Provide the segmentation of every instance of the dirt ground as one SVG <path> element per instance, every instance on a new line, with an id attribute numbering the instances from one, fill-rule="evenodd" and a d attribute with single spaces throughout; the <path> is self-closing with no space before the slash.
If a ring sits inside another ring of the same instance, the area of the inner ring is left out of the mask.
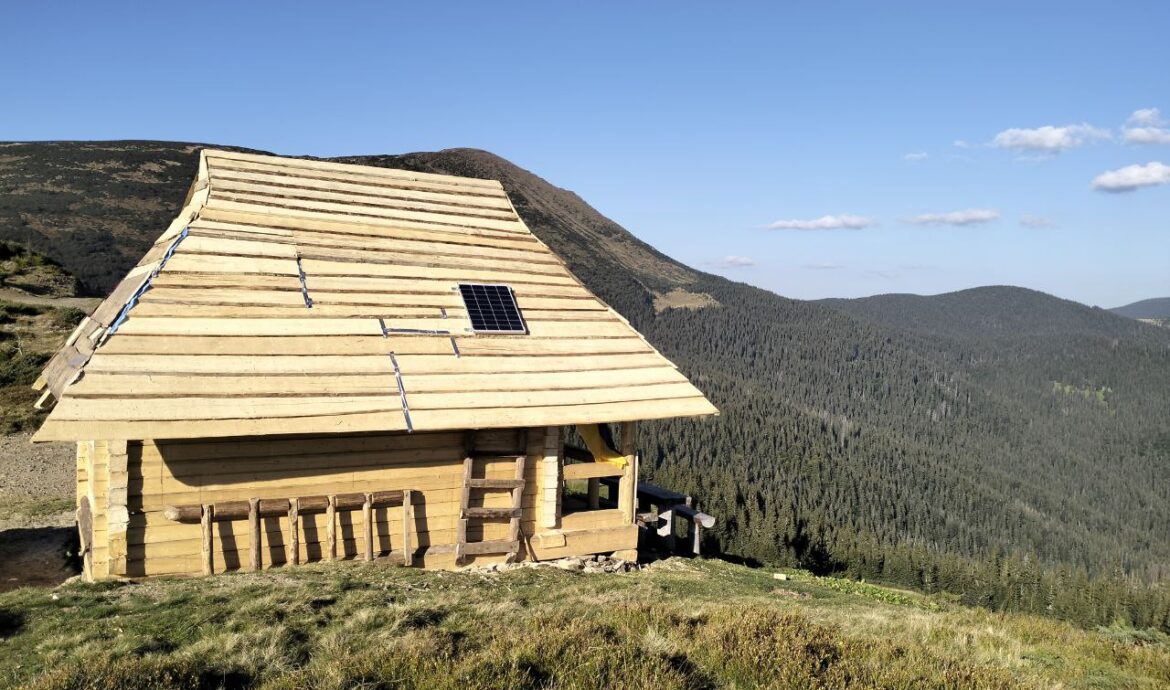
<path id="1" fill-rule="evenodd" d="M 26 585 L 55 585 L 77 573 L 75 558 L 77 547 L 73 512 L 71 508 L 74 492 L 75 448 L 72 444 L 30 444 L 28 433 L 0 437 L 0 591 Z"/>

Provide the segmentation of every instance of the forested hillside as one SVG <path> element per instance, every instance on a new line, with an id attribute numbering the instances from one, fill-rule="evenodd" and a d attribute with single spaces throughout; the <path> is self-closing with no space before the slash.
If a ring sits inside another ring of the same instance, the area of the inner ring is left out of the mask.
<path id="1" fill-rule="evenodd" d="M 574 195 L 484 151 L 450 150 L 434 153 L 347 158 L 351 162 L 500 179 L 531 229 L 567 260 L 574 272 L 680 366 L 723 412 L 719 419 L 646 424 L 640 438 L 647 478 L 697 495 L 705 508 L 721 518 L 710 545 L 732 556 L 959 592 L 973 603 L 1053 613 L 1091 624 L 1119 621 L 1170 628 L 1170 592 L 1136 584 L 1170 580 L 1170 352 L 1170 333 L 1040 293 L 1012 288 L 989 288 L 930 298 L 896 296 L 820 303 L 796 301 L 684 267 L 641 242 Z M 115 171 L 138 170 L 152 161 L 121 155 L 138 143 L 6 146 L 0 153 L 0 239 L 23 239 L 74 271 L 87 287 L 107 288 L 167 223 L 183 199 L 186 182 L 178 173 L 195 159 L 186 145 L 142 144 L 142 149 L 167 158 L 167 198 L 157 208 L 118 202 L 122 180 Z M 123 231 L 104 233 L 101 242 L 117 245 L 95 268 L 71 243 L 89 241 L 91 201 L 25 203 L 24 185 L 65 185 L 119 209 Z M 27 163 L 6 164 L 14 155 L 52 172 L 53 182 L 17 175 Z M 670 303 L 707 305 L 701 308 L 661 308 Z"/>
<path id="2" fill-rule="evenodd" d="M 1170 320 L 1170 297 L 1143 300 L 1109 310 L 1114 313 L 1131 318 L 1137 319 Z"/>

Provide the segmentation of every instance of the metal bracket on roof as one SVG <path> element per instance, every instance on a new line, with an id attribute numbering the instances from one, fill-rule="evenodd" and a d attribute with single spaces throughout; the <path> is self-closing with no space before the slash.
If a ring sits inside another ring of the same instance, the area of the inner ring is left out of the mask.
<path id="1" fill-rule="evenodd" d="M 162 270 L 173 255 L 179 244 L 189 235 L 189 229 L 186 226 L 168 248 L 158 265 L 122 308 L 118 315 L 107 329 L 102 338 L 102 343 L 115 334 L 127 317 L 129 312 L 138 302 L 141 297 L 151 286 L 153 280 Z"/>
<path id="2" fill-rule="evenodd" d="M 296 258 L 296 263 L 297 265 L 302 294 L 306 307 L 311 309 L 313 306 L 313 300 L 310 298 L 307 286 L 306 277 L 302 264 L 302 260 L 298 252 Z"/>
<path id="3" fill-rule="evenodd" d="M 406 426 L 408 433 L 413 433 L 413 427 L 406 393 L 403 384 L 401 373 L 395 353 L 391 352 L 389 355 L 391 360 L 401 401 Z"/>
<path id="4" fill-rule="evenodd" d="M 442 330 L 415 329 L 401 328 L 388 328 L 383 318 L 378 319 L 384 339 L 391 334 L 420 335 L 450 335 L 450 331 Z"/>
<path id="5" fill-rule="evenodd" d="M 454 354 L 457 358 L 461 358 L 461 354 L 458 345 L 454 336 L 452 335 L 450 338 L 450 342 L 453 349 Z"/>

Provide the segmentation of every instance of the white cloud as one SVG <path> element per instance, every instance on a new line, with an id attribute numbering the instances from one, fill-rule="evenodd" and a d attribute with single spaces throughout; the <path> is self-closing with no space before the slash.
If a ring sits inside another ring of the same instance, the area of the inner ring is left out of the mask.
<path id="1" fill-rule="evenodd" d="M 1050 125 L 1032 129 L 1013 128 L 1002 131 L 993 138 L 992 145 L 1000 148 L 1021 151 L 1042 152 L 1050 155 L 1054 155 L 1068 149 L 1077 147 L 1093 140 L 1110 138 L 1111 134 L 1108 130 L 1097 128 L 1087 124 L 1056 126 Z"/>
<path id="2" fill-rule="evenodd" d="M 1170 131 L 1167 127 L 1167 122 L 1163 120 L 1158 108 L 1148 108 L 1135 111 L 1127 120 L 1127 126 L 1122 129 L 1124 143 L 1137 144 L 1170 144 Z"/>
<path id="3" fill-rule="evenodd" d="M 752 267 L 757 265 L 756 261 L 750 257 L 733 255 L 729 255 L 713 262 L 715 266 L 728 269 Z"/>
<path id="4" fill-rule="evenodd" d="M 1135 128 L 1127 128 L 1123 130 L 1125 143 L 1140 144 L 1170 144 L 1170 129 L 1154 127 L 1139 127 Z"/>
<path id="5" fill-rule="evenodd" d="M 1117 193 L 1134 191 L 1139 188 L 1164 184 L 1170 184 L 1170 167 L 1160 162 L 1151 162 L 1145 165 L 1136 164 L 1103 173 L 1092 180 L 1092 187 L 1100 191 Z"/>
<path id="6" fill-rule="evenodd" d="M 914 162 L 925 160 L 929 158 L 929 154 L 925 152 L 915 152 L 911 153 L 903 154 L 903 159 L 907 161 Z"/>
<path id="7" fill-rule="evenodd" d="M 831 270 L 838 270 L 844 268 L 844 266 L 840 264 L 826 263 L 813 263 L 809 264 L 805 264 L 801 267 L 808 270 L 816 270 L 820 271 Z"/>
<path id="8" fill-rule="evenodd" d="M 1134 111 L 1127 120 L 1127 123 L 1135 126 L 1156 127 L 1162 126 L 1164 123 L 1161 118 L 1159 108 L 1146 108 Z"/>
<path id="9" fill-rule="evenodd" d="M 1029 214 L 1023 214 L 1019 220 L 1019 224 L 1024 227 L 1035 229 L 1042 229 L 1055 227 L 1055 222 L 1048 218 Z"/>
<path id="10" fill-rule="evenodd" d="M 993 209 L 967 209 L 952 212 L 924 214 L 908 218 L 906 222 L 919 225 L 928 225 L 935 226 L 939 225 L 966 226 L 987 223 L 998 219 L 1000 215 L 998 211 Z"/>
<path id="11" fill-rule="evenodd" d="M 852 229 L 862 229 L 874 224 L 874 219 L 850 214 L 842 214 L 840 215 L 826 215 L 816 219 L 806 220 L 794 219 L 774 221 L 765 227 L 768 229 L 812 231 L 821 230 Z"/>
<path id="12" fill-rule="evenodd" d="M 972 148 L 972 145 L 968 142 L 962 139 L 953 141 L 953 145 L 957 148 L 965 149 Z"/>

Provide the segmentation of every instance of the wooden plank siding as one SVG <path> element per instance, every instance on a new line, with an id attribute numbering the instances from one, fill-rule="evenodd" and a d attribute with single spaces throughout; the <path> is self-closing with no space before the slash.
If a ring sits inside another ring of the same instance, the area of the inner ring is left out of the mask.
<path id="1" fill-rule="evenodd" d="M 526 427 L 714 414 L 717 410 L 627 322 L 583 286 L 560 259 L 524 225 L 499 182 L 363 166 L 206 150 L 188 204 L 138 265 L 51 362 L 41 381 L 58 401 L 35 440 L 239 437 L 252 434 L 351 433 Z M 457 286 L 460 281 L 511 285 L 529 332 L 523 335 L 474 334 Z"/>
<path id="2" fill-rule="evenodd" d="M 165 518 L 162 511 L 170 505 L 206 505 L 222 502 L 405 490 L 413 490 L 411 537 L 415 564 L 430 568 L 452 568 L 463 476 L 464 442 L 462 432 L 433 432 L 171 441 L 130 442 L 126 447 L 126 525 L 123 533 L 124 563 L 111 550 L 108 490 L 110 444 L 104 441 L 79 443 L 78 461 L 88 472 L 79 474 L 78 492 L 95 490 L 93 578 L 203 573 L 204 527 L 198 521 L 182 523 Z M 573 515 L 566 525 L 541 526 L 542 502 L 551 497 L 555 511 L 559 478 L 540 471 L 540 461 L 560 438 L 559 427 L 529 428 L 520 527 L 523 558 L 543 558 L 635 548 L 636 530 L 617 510 Z M 249 521 L 211 522 L 211 561 L 213 573 L 248 569 L 252 539 Z M 476 457 L 475 476 L 496 479 L 515 479 L 514 453 L 518 430 L 478 431 L 477 453 L 501 453 L 500 457 Z M 327 560 L 329 526 L 326 513 L 299 514 L 295 561 L 306 563 Z M 260 518 L 261 567 L 284 566 L 292 555 L 288 515 Z M 338 511 L 335 524 L 338 559 L 361 559 L 365 553 L 363 511 Z M 401 507 L 371 510 L 375 555 L 402 548 L 404 528 Z M 468 528 L 468 542 L 509 538 L 508 519 L 477 521 Z M 511 508 L 511 489 L 474 491 L 471 507 Z M 550 548 L 534 538 L 555 529 L 569 535 Z M 468 556 L 466 564 L 495 562 L 504 556 Z M 92 474 L 88 469 L 90 456 L 95 460 Z"/>

